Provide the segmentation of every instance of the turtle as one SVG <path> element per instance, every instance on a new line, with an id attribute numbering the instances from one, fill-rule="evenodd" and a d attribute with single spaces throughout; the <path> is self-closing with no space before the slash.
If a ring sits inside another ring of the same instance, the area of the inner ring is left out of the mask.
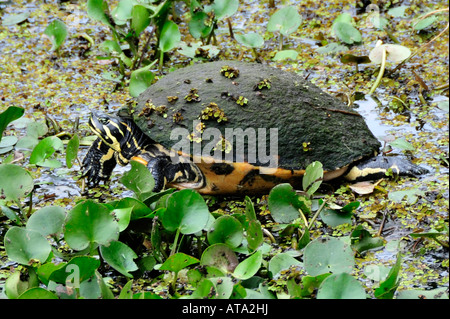
<path id="1" fill-rule="evenodd" d="M 116 164 L 125 165 L 134 160 L 147 166 L 155 180 L 155 193 L 171 186 L 180 189 L 189 188 L 207 194 L 262 193 L 281 183 L 289 183 L 294 187 L 299 188 L 307 166 L 317 161 L 322 163 L 325 181 L 343 177 L 351 181 L 369 180 L 385 176 L 389 170 L 396 174 L 414 176 L 425 174 L 427 170 L 402 157 L 378 155 L 382 143 L 372 134 L 361 115 L 337 98 L 330 95 L 295 73 L 258 63 L 225 61 L 199 63 L 178 69 L 165 75 L 139 95 L 135 103 L 120 109 L 115 116 L 93 111 L 88 124 L 98 138 L 93 142 L 82 163 L 83 175 L 92 186 L 109 179 Z"/>

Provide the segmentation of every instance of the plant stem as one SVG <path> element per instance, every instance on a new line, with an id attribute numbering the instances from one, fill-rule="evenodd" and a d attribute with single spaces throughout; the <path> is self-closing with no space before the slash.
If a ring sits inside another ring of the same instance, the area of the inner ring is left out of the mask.
<path id="1" fill-rule="evenodd" d="M 379 85 L 384 74 L 386 63 L 386 57 L 387 55 L 386 50 L 383 46 L 382 55 L 382 59 L 380 68 L 378 76 L 376 80 L 368 94 L 368 95 L 372 95 L 376 89 Z"/>
<path id="2" fill-rule="evenodd" d="M 163 64 L 164 53 L 161 49 L 160 53 L 159 66 L 159 72 L 163 71 L 162 70 Z"/>
<path id="3" fill-rule="evenodd" d="M 178 228 L 176 232 L 175 238 L 174 241 L 170 255 L 170 256 L 174 255 L 177 249 L 176 250 L 177 246 L 178 238 L 180 234 L 180 228 Z"/>
<path id="4" fill-rule="evenodd" d="M 231 39 L 235 40 L 234 35 L 232 27 L 232 24 L 230 19 L 228 16 L 227 20 L 229 31 Z"/>
<path id="5" fill-rule="evenodd" d="M 283 36 L 280 32 L 279 41 L 279 49 L 280 51 L 283 50 Z"/>
<path id="6" fill-rule="evenodd" d="M 310 230 L 313 224 L 323 209 L 325 207 L 326 203 L 324 200 L 321 205 L 311 220 L 309 224 L 308 230 Z"/>

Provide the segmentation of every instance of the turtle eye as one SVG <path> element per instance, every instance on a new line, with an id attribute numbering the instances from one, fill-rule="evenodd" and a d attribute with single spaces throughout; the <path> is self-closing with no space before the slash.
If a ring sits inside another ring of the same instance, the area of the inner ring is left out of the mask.
<path id="1" fill-rule="evenodd" d="M 108 124 L 110 120 L 108 118 L 104 117 L 100 117 L 99 120 L 99 122 L 103 124 L 103 125 L 107 125 Z"/>

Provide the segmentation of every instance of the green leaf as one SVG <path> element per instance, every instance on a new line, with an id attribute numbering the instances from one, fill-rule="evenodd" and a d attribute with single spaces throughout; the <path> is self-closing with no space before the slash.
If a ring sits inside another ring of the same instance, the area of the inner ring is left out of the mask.
<path id="1" fill-rule="evenodd" d="M 19 296 L 18 299 L 58 299 L 58 298 L 55 294 L 50 291 L 40 287 L 35 287 L 26 291 Z"/>
<path id="2" fill-rule="evenodd" d="M 79 137 L 75 133 L 69 141 L 66 148 L 66 164 L 69 169 L 73 166 L 73 161 L 77 159 L 77 157 L 79 146 Z"/>
<path id="3" fill-rule="evenodd" d="M 153 189 L 155 185 L 154 179 L 151 173 L 147 167 L 143 164 L 134 160 L 130 161 L 131 167 L 129 171 L 123 174 L 122 178 L 120 178 L 120 182 L 126 187 L 134 192 L 138 199 L 143 200 L 147 199 L 151 195 L 153 194 Z"/>
<path id="4" fill-rule="evenodd" d="M 406 197 L 406 203 L 410 205 L 414 204 L 418 199 L 419 196 L 423 196 L 425 195 L 424 191 L 421 190 L 417 188 L 414 188 L 414 189 L 389 192 L 388 194 L 388 198 L 393 201 L 399 203 L 401 203 Z"/>
<path id="5" fill-rule="evenodd" d="M 171 271 L 177 273 L 181 270 L 189 266 L 200 262 L 199 261 L 198 259 L 183 253 L 177 253 L 167 258 L 167 259 L 161 266 L 158 270 L 166 270 Z"/>
<path id="6" fill-rule="evenodd" d="M 248 47 L 254 48 L 258 48 L 263 46 L 264 44 L 264 40 L 260 34 L 256 33 L 249 33 L 243 35 L 239 34 L 235 34 L 235 39 L 241 44 Z"/>
<path id="7" fill-rule="evenodd" d="M 345 272 L 349 273 L 352 271 L 354 263 L 355 263 L 354 254 L 350 246 L 340 239 L 332 237 L 326 237 L 320 238 L 314 240 L 307 245 L 304 251 L 304 265 L 305 269 L 309 275 L 314 276 L 326 273 L 338 273 Z"/>
<path id="8" fill-rule="evenodd" d="M 282 35 L 287 36 L 292 33 L 296 31 L 302 22 L 302 18 L 298 13 L 296 8 L 293 6 L 287 6 L 275 12 L 270 18 L 267 25 L 267 31 L 272 32 L 277 32 L 279 31 Z"/>
<path id="9" fill-rule="evenodd" d="M 409 8 L 409 6 L 404 5 L 402 6 L 396 7 L 389 9 L 387 13 L 391 16 L 395 18 L 402 18 L 406 17 L 405 14 L 405 10 Z"/>
<path id="10" fill-rule="evenodd" d="M 298 52 L 295 50 L 281 50 L 283 51 L 278 51 L 272 60 L 275 61 L 279 61 L 288 59 L 295 60 L 296 60 L 298 56 Z"/>
<path id="11" fill-rule="evenodd" d="M 270 192 L 268 199 L 268 204 L 270 212 L 272 217 L 277 223 L 286 224 L 290 223 L 296 219 L 300 216 L 298 209 L 301 207 L 298 196 L 291 185 L 287 183 L 276 185 Z"/>
<path id="12" fill-rule="evenodd" d="M 62 232 L 63 228 L 63 224 L 66 216 L 65 210 L 61 207 L 57 206 L 48 206 L 40 209 L 32 214 L 27 223 L 26 228 L 32 230 L 39 232 L 44 237 L 52 234 L 56 234 Z"/>
<path id="13" fill-rule="evenodd" d="M 150 66 L 146 66 L 146 67 L 141 68 L 134 71 L 131 74 L 129 86 L 129 91 L 131 96 L 133 97 L 137 97 L 143 92 L 151 85 L 153 81 L 155 76 L 154 73 L 149 70 Z"/>
<path id="14" fill-rule="evenodd" d="M 68 245 L 73 249 L 78 250 L 82 250 L 95 244 L 106 245 L 110 242 L 118 239 L 119 232 L 118 229 L 118 225 L 109 211 L 104 205 L 95 203 L 91 200 L 87 200 L 77 205 L 68 213 L 65 224 L 64 231 L 64 237 Z"/>
<path id="15" fill-rule="evenodd" d="M 182 234 L 190 234 L 198 232 L 205 228 L 210 216 L 208 208 L 202 196 L 193 190 L 185 189 L 170 195 L 167 201 L 167 209 L 162 218 L 162 223 L 165 229 L 170 231 L 174 231 L 179 228 Z"/>
<path id="16" fill-rule="evenodd" d="M 171 50 L 176 47 L 179 43 L 181 39 L 181 34 L 178 28 L 178 26 L 175 22 L 168 20 L 164 23 L 160 34 L 160 38 L 159 47 L 162 52 L 167 52 Z"/>
<path id="17" fill-rule="evenodd" d="M 414 29 L 418 31 L 425 29 L 432 25 L 432 24 L 438 20 L 436 16 L 434 15 L 428 16 L 430 17 L 425 18 L 414 24 Z"/>
<path id="18" fill-rule="evenodd" d="M 211 32 L 213 27 L 212 23 L 208 23 L 209 19 L 209 17 L 205 12 L 201 11 L 194 14 L 188 24 L 190 34 L 196 39 L 202 38 L 206 38 Z"/>
<path id="19" fill-rule="evenodd" d="M 327 277 L 321 284 L 317 294 L 317 299 L 366 299 L 366 295 L 365 290 L 362 286 L 360 282 L 348 273 L 341 273 L 337 274 L 333 274 Z"/>
<path id="20" fill-rule="evenodd" d="M 236 13 L 237 10 L 239 6 L 239 1 L 237 0 L 215 0 L 211 7 L 215 14 L 215 17 L 217 20 L 221 20 L 227 17 L 229 17 Z"/>
<path id="21" fill-rule="evenodd" d="M 431 289 L 433 290 L 414 289 L 402 290 L 398 292 L 396 300 L 397 299 L 447 299 L 447 301 L 449 297 L 446 291 L 447 291 L 447 287 L 440 287 L 442 288 Z"/>
<path id="22" fill-rule="evenodd" d="M 269 265 L 268 268 L 271 273 L 273 278 L 278 275 L 281 271 L 286 270 L 293 266 L 300 266 L 303 264 L 302 263 L 290 255 L 286 253 L 278 253 L 269 261 Z"/>
<path id="23" fill-rule="evenodd" d="M 39 285 L 39 281 L 33 268 L 29 267 L 20 270 L 17 267 L 14 271 L 6 280 L 4 284 L 3 290 L 6 296 L 10 299 L 16 299 L 24 292 L 29 289 L 33 287 L 37 287 Z"/>
<path id="24" fill-rule="evenodd" d="M 331 227 L 335 227 L 346 223 L 351 223 L 351 218 L 353 214 L 351 213 L 345 212 L 341 212 L 331 209 L 326 208 L 321 211 L 320 215 L 324 223 Z"/>
<path id="25" fill-rule="evenodd" d="M 132 12 L 134 4 L 134 0 L 120 0 L 116 7 L 111 11 L 111 15 L 114 20 L 116 24 L 121 25 L 125 24 L 126 22 L 132 18 Z"/>
<path id="26" fill-rule="evenodd" d="M 205 249 L 201 257 L 200 265 L 207 266 L 211 266 L 220 270 L 223 274 L 232 273 L 235 269 L 239 262 L 234 252 L 225 244 L 220 243 L 212 245 Z"/>
<path id="27" fill-rule="evenodd" d="M 57 283 L 65 284 L 69 282 L 72 283 L 73 287 L 78 287 L 80 283 L 91 278 L 95 273 L 95 272 L 100 266 L 100 261 L 98 258 L 87 256 L 75 256 L 68 262 L 62 267 L 54 270 L 49 276 L 48 279 Z"/>
<path id="28" fill-rule="evenodd" d="M 391 146 L 397 148 L 401 150 L 408 151 L 415 151 L 416 148 L 410 143 L 408 142 L 402 137 L 403 138 L 399 138 L 389 143 Z"/>
<path id="29" fill-rule="evenodd" d="M 358 225 L 353 231 L 350 236 L 351 240 L 351 246 L 359 253 L 361 253 L 371 249 L 375 249 L 384 246 L 384 242 L 382 238 L 373 238 L 369 231 L 365 230 L 362 225 Z"/>
<path id="30" fill-rule="evenodd" d="M 131 215 L 133 208 L 134 207 L 129 207 L 125 208 L 115 209 L 112 212 L 117 219 L 118 220 L 119 232 L 121 232 L 127 228 L 131 219 Z"/>
<path id="31" fill-rule="evenodd" d="M 261 266 L 262 260 L 262 255 L 261 251 L 256 251 L 255 253 L 238 264 L 236 268 L 234 269 L 233 276 L 238 279 L 242 280 L 246 280 L 252 277 L 257 273 Z"/>
<path id="32" fill-rule="evenodd" d="M 60 167 L 62 162 L 49 160 L 50 157 L 57 151 L 62 151 L 64 148 L 62 141 L 58 137 L 54 136 L 49 136 L 40 141 L 36 147 L 33 150 L 30 156 L 30 163 L 40 166 L 56 168 Z"/>
<path id="33" fill-rule="evenodd" d="M 2 135 L 8 124 L 13 121 L 20 118 L 24 113 L 24 108 L 12 106 L 11 106 L 1 113 L 0 114 L 0 142 L 2 139 Z"/>
<path id="34" fill-rule="evenodd" d="M 135 198 L 127 197 L 120 199 L 119 201 L 114 203 L 113 206 L 115 210 L 120 209 L 126 209 L 131 208 L 131 214 L 130 219 L 133 220 L 147 217 L 152 216 L 153 211 L 146 205 L 141 201 Z"/>
<path id="35" fill-rule="evenodd" d="M 228 215 L 224 215 L 215 220 L 213 224 L 207 234 L 207 239 L 210 244 L 223 243 L 227 244 L 229 247 L 234 248 L 238 247 L 242 243 L 243 237 L 243 228 L 241 223 L 237 219 L 233 217 Z"/>
<path id="36" fill-rule="evenodd" d="M 6 17 L 3 16 L 2 19 L 2 25 L 4 26 L 8 26 L 16 24 L 19 24 L 26 20 L 30 16 L 30 12 L 25 12 L 23 13 L 9 15 Z"/>
<path id="37" fill-rule="evenodd" d="M 5 197 L 6 200 L 18 201 L 21 198 L 26 196 L 32 191 L 34 186 L 33 179 L 28 171 L 19 166 L 12 164 L 0 164 L 0 197 Z"/>
<path id="38" fill-rule="evenodd" d="M 142 31 L 144 31 L 150 23 L 151 20 L 149 11 L 143 6 L 139 5 L 135 5 L 133 8 L 132 13 L 131 27 L 135 32 L 136 35 L 140 35 Z"/>
<path id="39" fill-rule="evenodd" d="M 29 262 L 36 261 L 44 262 L 48 257 L 51 251 L 51 247 L 49 243 L 39 232 L 15 226 L 13 226 L 6 232 L 4 241 L 5 249 L 9 259 L 16 262 L 27 266 Z"/>
<path id="40" fill-rule="evenodd" d="M 87 3 L 87 13 L 90 18 L 94 20 L 99 21 L 107 25 L 112 28 L 114 28 L 113 27 L 106 12 L 108 12 L 108 3 L 103 0 L 88 0 Z"/>
<path id="41" fill-rule="evenodd" d="M 100 246 L 100 252 L 104 260 L 112 267 L 119 272 L 127 277 L 133 277 L 129 272 L 139 269 L 133 260 L 138 257 L 134 251 L 129 247 L 125 244 L 119 241 L 113 241 L 107 246 Z"/>
<path id="42" fill-rule="evenodd" d="M 64 42 L 68 34 L 66 25 L 61 21 L 57 19 L 51 22 L 44 31 L 44 33 L 50 40 L 52 44 L 52 46 L 51 51 L 58 50 Z"/>
<path id="43" fill-rule="evenodd" d="M 399 286 L 400 282 L 399 274 L 401 266 L 401 255 L 399 252 L 397 255 L 397 259 L 395 265 L 391 269 L 385 281 L 381 282 L 379 288 L 375 289 L 374 294 L 377 299 L 392 299 L 396 290 Z"/>
<path id="44" fill-rule="evenodd" d="M 214 296 L 218 299 L 229 299 L 232 293 L 234 288 L 234 284 L 232 278 L 228 277 L 214 277 L 209 279 L 214 285 L 214 287 L 216 291 L 216 296 Z"/>
<path id="45" fill-rule="evenodd" d="M 340 22 L 338 22 L 333 24 L 333 30 L 337 37 L 342 41 L 348 44 L 360 43 L 362 41 L 362 37 L 361 34 L 352 24 L 348 23 Z"/>
<path id="46" fill-rule="evenodd" d="M 321 163 L 317 161 L 316 161 L 307 166 L 305 173 L 302 180 L 302 184 L 303 190 L 307 192 L 310 196 L 314 194 L 320 186 L 322 182 L 323 174 L 323 167 Z"/>

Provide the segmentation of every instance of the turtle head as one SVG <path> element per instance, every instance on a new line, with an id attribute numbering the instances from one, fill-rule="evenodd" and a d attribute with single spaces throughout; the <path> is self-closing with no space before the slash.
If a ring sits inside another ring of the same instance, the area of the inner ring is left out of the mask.
<path id="1" fill-rule="evenodd" d="M 123 145 L 125 144 L 129 130 L 128 124 L 120 118 L 108 115 L 103 113 L 97 112 L 92 112 L 89 121 L 89 125 L 91 130 L 106 144 L 115 151 L 122 154 L 123 149 Z"/>

